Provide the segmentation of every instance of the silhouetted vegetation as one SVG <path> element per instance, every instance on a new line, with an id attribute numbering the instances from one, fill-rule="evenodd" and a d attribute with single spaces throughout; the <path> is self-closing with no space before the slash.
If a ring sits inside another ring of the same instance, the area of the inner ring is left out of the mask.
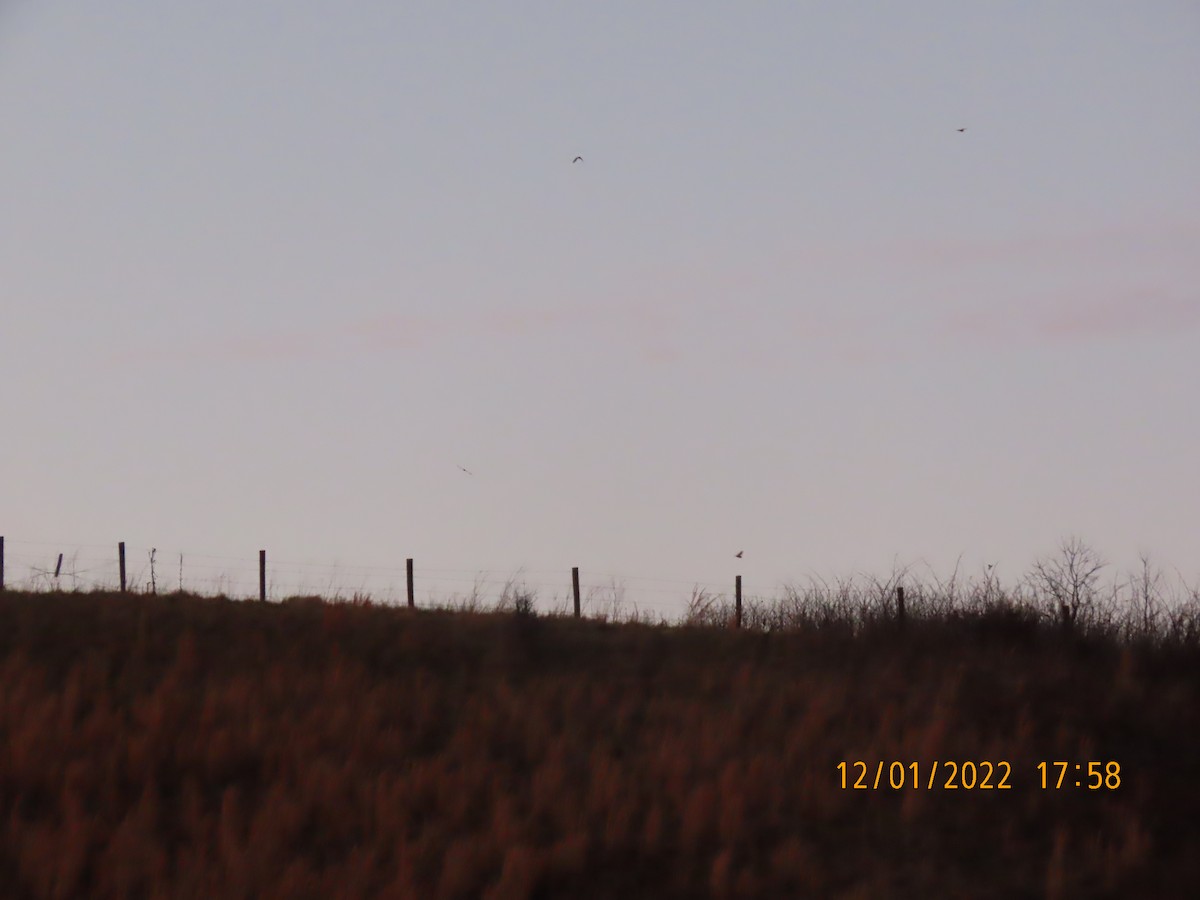
<path id="1" fill-rule="evenodd" d="M 0 882 L 7 898 L 602 897 L 1185 896 L 1196 881 L 1200 768 L 1200 651 L 1195 596 L 1161 607 L 1125 596 L 1126 615 L 1104 605 L 1094 583 L 1065 598 L 1070 614 L 1032 584 L 1004 590 L 988 577 L 974 584 L 908 585 L 906 628 L 895 625 L 892 583 L 813 585 L 773 601 L 748 600 L 743 631 L 731 631 L 729 599 L 694 596 L 688 625 L 598 621 L 537 614 L 530 595 L 517 592 L 503 611 L 419 611 L 307 597 L 266 604 L 178 595 L 0 592 Z M 887 787 L 893 760 L 926 775 L 935 761 L 1009 763 L 1009 790 Z M 1119 763 L 1119 787 L 1076 788 L 1074 768 L 1061 788 L 1040 785 L 1042 761 Z M 837 765 L 866 762 L 868 790 L 843 789 Z M 883 787 L 870 789 L 878 761 L 884 764 Z"/>

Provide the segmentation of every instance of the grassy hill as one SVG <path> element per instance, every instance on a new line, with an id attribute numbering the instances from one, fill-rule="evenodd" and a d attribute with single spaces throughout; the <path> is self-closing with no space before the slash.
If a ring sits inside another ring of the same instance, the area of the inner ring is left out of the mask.
<path id="1" fill-rule="evenodd" d="M 1200 876 L 1200 651 L 1195 642 L 1126 642 L 993 619 L 946 616 L 914 620 L 902 634 L 887 621 L 768 630 L 610 623 L 509 613 L 421 611 L 310 599 L 266 604 L 189 596 L 0 592 L 0 885 L 8 898 L 659 897 L 1185 897 Z"/>

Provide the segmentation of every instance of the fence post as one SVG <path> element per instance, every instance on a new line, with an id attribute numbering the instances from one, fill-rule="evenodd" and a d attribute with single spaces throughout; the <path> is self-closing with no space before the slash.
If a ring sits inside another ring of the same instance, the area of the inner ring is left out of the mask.
<path id="1" fill-rule="evenodd" d="M 738 574 L 735 579 L 736 616 L 735 621 L 735 627 L 739 630 L 742 626 L 742 576 Z"/>
<path id="2" fill-rule="evenodd" d="M 574 617 L 579 619 L 581 615 L 580 594 L 579 567 L 572 567 L 572 582 L 574 602 Z"/>
<path id="3" fill-rule="evenodd" d="M 413 558 L 407 558 L 406 563 L 407 585 L 407 594 L 408 606 L 410 609 L 415 608 L 413 562 Z"/>
<path id="4" fill-rule="evenodd" d="M 0 591 L 5 590 L 4 573 L 4 537 L 0 535 Z"/>
<path id="5" fill-rule="evenodd" d="M 119 567 L 120 593 L 127 593 L 126 576 L 125 541 L 118 542 Z"/>
<path id="6" fill-rule="evenodd" d="M 56 583 L 59 578 L 61 571 L 64 554 L 61 551 L 58 555 L 54 576 Z"/>
<path id="7" fill-rule="evenodd" d="M 260 598 L 260 602 L 266 602 L 267 596 L 266 569 L 266 553 L 265 549 L 260 549 L 259 554 L 259 576 Z"/>
<path id="8" fill-rule="evenodd" d="M 905 609 L 904 590 L 903 586 L 897 586 L 896 591 L 898 622 L 899 629 L 903 630 L 905 625 Z"/>

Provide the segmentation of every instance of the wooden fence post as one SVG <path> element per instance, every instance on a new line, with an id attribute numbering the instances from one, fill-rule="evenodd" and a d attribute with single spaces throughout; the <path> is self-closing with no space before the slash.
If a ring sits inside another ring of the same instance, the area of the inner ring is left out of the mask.
<path id="1" fill-rule="evenodd" d="M 0 535 L 0 591 L 5 590 L 4 571 L 4 537 Z"/>
<path id="2" fill-rule="evenodd" d="M 267 598 L 266 565 L 266 553 L 265 549 L 260 549 L 259 556 L 259 576 L 260 598 L 260 602 L 266 602 Z"/>
<path id="3" fill-rule="evenodd" d="M 897 606 L 898 626 L 903 631 L 905 624 L 905 607 L 904 590 L 903 586 L 897 586 L 896 591 Z"/>
<path id="4" fill-rule="evenodd" d="M 122 541 L 118 543 L 119 567 L 120 593 L 127 593 L 126 574 L 125 543 Z"/>
<path id="5" fill-rule="evenodd" d="M 406 562 L 407 584 L 407 594 L 408 606 L 410 609 L 415 608 L 413 558 L 407 558 Z"/>
<path id="6" fill-rule="evenodd" d="M 739 630 L 742 626 L 742 576 L 738 574 L 735 578 L 735 588 L 736 608 L 735 627 Z"/>
<path id="7" fill-rule="evenodd" d="M 572 567 L 572 582 L 574 602 L 574 618 L 580 618 L 581 614 L 580 594 L 579 567 Z"/>
<path id="8" fill-rule="evenodd" d="M 54 576 L 56 583 L 60 575 L 62 566 L 63 558 L 64 555 L 61 551 L 58 555 Z"/>

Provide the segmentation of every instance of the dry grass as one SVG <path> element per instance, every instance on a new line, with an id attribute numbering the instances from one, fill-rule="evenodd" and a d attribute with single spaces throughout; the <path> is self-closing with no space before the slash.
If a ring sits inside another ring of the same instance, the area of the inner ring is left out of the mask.
<path id="1" fill-rule="evenodd" d="M 599 897 L 1184 896 L 1196 881 L 1200 760 L 1191 743 L 1200 730 L 1200 655 L 1195 648 L 1065 635 L 1014 619 L 915 614 L 904 635 L 868 611 L 847 622 L 835 590 L 824 608 L 795 599 L 791 628 L 776 627 L 768 608 L 747 617 L 760 631 L 602 623 L 526 614 L 423 612 L 311 600 L 277 604 L 103 594 L 0 594 L 0 883 L 11 898 Z M 1008 761 L 1012 790 L 844 790 L 835 766 L 855 762 Z M 1041 760 L 1118 761 L 1122 780 L 1118 790 L 1042 790 L 1036 766 Z M 726 621 L 721 604 L 700 598 L 715 621 Z"/>

